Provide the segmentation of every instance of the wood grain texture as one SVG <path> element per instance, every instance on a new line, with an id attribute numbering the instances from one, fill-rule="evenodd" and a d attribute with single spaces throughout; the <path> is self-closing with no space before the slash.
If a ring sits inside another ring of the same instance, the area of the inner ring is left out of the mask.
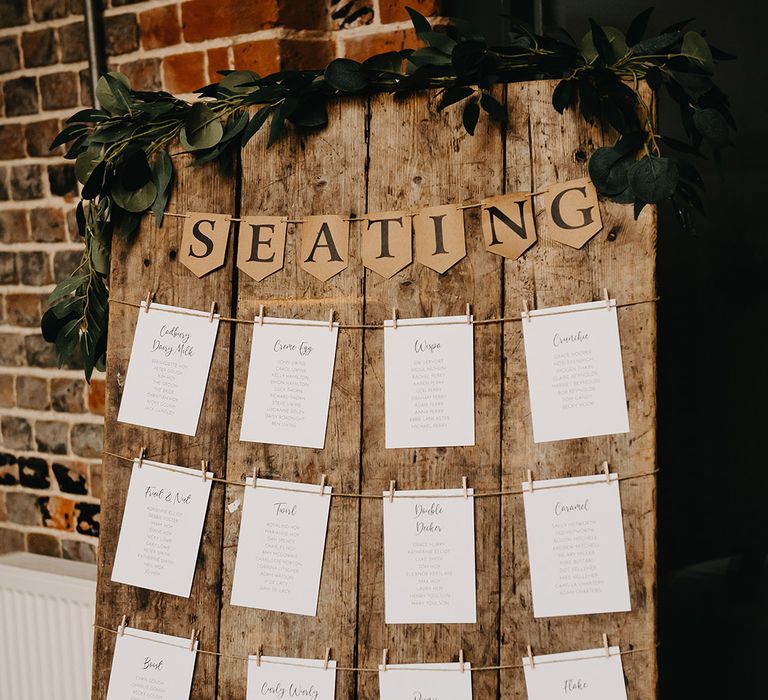
<path id="1" fill-rule="evenodd" d="M 434 112 L 434 94 L 422 94 L 394 101 L 387 95 L 372 100 L 370 137 L 369 212 L 471 201 L 502 192 L 502 129 L 484 119 L 473 138 L 462 127 L 460 110 L 448 110 L 440 116 Z M 362 491 L 382 492 L 393 478 L 402 489 L 459 488 L 464 474 L 476 490 L 497 490 L 499 486 L 500 441 L 499 404 L 501 386 L 500 325 L 475 327 L 476 446 L 428 449 L 384 449 L 384 378 L 383 331 L 366 332 L 363 401 L 363 456 Z M 359 660 L 363 666 L 376 666 L 383 648 L 390 649 L 390 663 L 455 661 L 461 648 L 472 663 L 495 663 L 498 655 L 499 603 L 499 504 L 495 498 L 475 503 L 478 618 L 475 625 L 384 625 L 383 538 L 382 503 L 365 500 L 362 505 L 360 552 Z M 501 258 L 485 252 L 479 224 L 479 209 L 466 209 L 467 257 L 442 275 L 415 263 L 386 281 L 370 270 L 366 275 L 366 323 L 381 323 L 395 306 L 402 318 L 462 314 L 468 301 L 478 318 L 498 316 L 501 310 Z M 485 673 L 473 677 L 475 698 L 496 697 L 497 674 Z M 359 676 L 359 698 L 378 699 L 378 683 L 374 674 Z"/>
<path id="2" fill-rule="evenodd" d="M 535 444 L 533 440 L 521 324 L 505 324 L 504 351 L 506 371 L 502 404 L 504 416 L 503 488 L 518 488 L 531 468 L 536 479 L 595 474 L 604 460 L 623 475 L 652 471 L 656 465 L 656 309 L 653 303 L 618 309 L 630 427 L 628 434 Z M 523 504 L 520 498 L 506 499 L 503 504 L 502 529 L 502 646 L 504 663 L 519 663 L 529 643 L 537 654 L 600 647 L 602 633 L 608 633 L 610 642 L 623 648 L 653 647 L 656 641 L 655 610 L 656 545 L 655 480 L 649 477 L 620 484 L 632 607 L 632 612 L 542 619 L 533 619 Z M 580 251 L 550 240 L 539 199 L 536 214 L 540 241 L 517 262 L 505 261 L 505 315 L 518 315 L 525 298 L 533 309 L 599 299 L 605 287 L 618 302 L 650 300 L 655 296 L 656 211 L 648 206 L 634 222 L 631 207 L 601 201 L 604 229 Z M 537 190 L 554 181 L 586 176 L 586 162 L 595 148 L 611 143 L 615 137 L 587 124 L 570 110 L 562 118 L 550 106 L 554 80 L 508 86 L 510 122 L 507 141 L 507 190 Z M 623 657 L 629 698 L 655 698 L 657 678 L 655 652 L 644 652 Z M 502 697 L 526 698 L 522 671 L 511 671 L 502 675 Z"/>
<path id="3" fill-rule="evenodd" d="M 267 151 L 264 142 L 266 134 L 259 134 L 243 153 L 242 214 L 283 215 L 293 218 L 331 212 L 353 217 L 365 210 L 366 126 L 367 103 L 359 100 L 339 102 L 329 105 L 329 127 L 318 133 L 291 133 Z M 229 606 L 241 511 L 226 516 L 224 538 L 224 577 L 221 652 L 239 654 L 254 653 L 260 643 L 266 654 L 323 659 L 326 647 L 333 647 L 333 656 L 348 665 L 354 659 L 357 599 L 358 501 L 351 499 L 334 499 L 331 506 L 317 618 Z M 239 435 L 253 328 L 239 324 L 235 331 L 234 376 L 229 433 L 228 478 L 243 480 L 256 465 L 262 477 L 318 484 L 323 472 L 336 491 L 355 492 L 359 490 L 362 331 L 342 331 L 339 335 L 325 448 L 321 450 L 239 442 Z M 284 269 L 258 283 L 243 274 L 238 275 L 236 314 L 243 318 L 253 318 L 262 303 L 268 316 L 326 320 L 332 307 L 339 321 L 353 324 L 362 322 L 362 268 L 356 236 L 350 236 L 350 266 L 324 283 L 300 269 L 297 225 L 289 228 Z M 222 659 L 218 697 L 241 700 L 246 694 L 246 662 Z M 354 698 L 354 673 L 338 673 L 337 698 Z M 228 487 L 228 502 L 242 496 L 242 488 Z"/>
<path id="4" fill-rule="evenodd" d="M 223 487 L 213 484 L 190 599 L 183 598 L 110 582 L 112 567 L 131 472 L 124 462 L 105 455 L 99 548 L 96 623 L 115 629 L 125 613 L 130 625 L 189 638 L 193 627 L 200 630 L 200 647 L 214 649 L 218 646 L 222 535 Z M 206 458 L 216 476 L 223 476 L 225 462 L 227 397 L 228 393 L 230 325 L 220 324 L 196 437 L 183 436 L 116 422 L 138 311 L 135 307 L 111 304 L 107 364 L 104 450 L 117 454 L 136 457 L 143 444 L 150 459 L 187 466 L 196 465 Z M 183 220 L 168 217 L 162 229 L 156 228 L 153 216 L 144 216 L 138 235 L 131 242 L 118 238 L 113 241 L 110 286 L 110 297 L 138 302 L 152 289 L 159 303 L 206 310 L 215 299 L 221 309 L 228 313 L 233 271 L 228 265 L 199 280 L 177 261 Z M 233 211 L 236 179 L 229 164 L 189 167 L 189 159 L 178 159 L 169 211 Z M 93 700 L 106 698 L 115 637 L 107 632 L 95 631 Z M 191 696 L 194 700 L 209 700 L 216 685 L 217 663 L 215 656 L 199 656 Z"/>

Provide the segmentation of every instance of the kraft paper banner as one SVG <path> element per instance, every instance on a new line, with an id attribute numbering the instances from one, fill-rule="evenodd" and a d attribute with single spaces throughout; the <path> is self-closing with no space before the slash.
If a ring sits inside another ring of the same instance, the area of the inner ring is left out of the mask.
<path id="1" fill-rule="evenodd" d="M 581 248 L 602 229 L 602 224 L 598 201 L 597 191 L 587 177 L 562 183 L 556 183 L 547 187 L 543 194 L 547 216 L 547 228 L 552 239 L 577 249 Z"/>
<path id="2" fill-rule="evenodd" d="M 349 238 L 350 222 L 337 215 L 306 216 L 301 226 L 300 237 L 300 266 L 303 270 L 322 281 L 326 281 L 335 275 L 346 269 L 349 263 Z"/>
<path id="3" fill-rule="evenodd" d="M 237 254 L 237 267 L 257 281 L 260 281 L 283 268 L 284 261 L 287 228 L 287 222 L 285 217 L 270 216 L 249 216 L 241 218 L 238 249 Z"/>
<path id="4" fill-rule="evenodd" d="M 531 193 L 512 193 L 483 200 L 481 214 L 482 228 L 486 244 L 486 249 L 490 252 L 511 259 L 517 259 L 529 248 L 536 243 L 537 237 Z"/>
<path id="5" fill-rule="evenodd" d="M 413 218 L 415 260 L 421 264 L 440 273 L 444 273 L 466 256 L 466 247 L 463 211 L 455 205 L 444 205 L 420 209 Z"/>
<path id="6" fill-rule="evenodd" d="M 211 213 L 188 212 L 184 225 L 179 260 L 199 278 L 222 266 L 225 258 L 229 233 L 230 223 L 228 215 Z"/>
<path id="7" fill-rule="evenodd" d="M 411 263 L 413 254 L 410 215 L 403 210 L 368 214 L 362 224 L 363 228 L 361 249 L 363 263 L 365 267 L 376 272 L 384 278 L 388 279 Z"/>

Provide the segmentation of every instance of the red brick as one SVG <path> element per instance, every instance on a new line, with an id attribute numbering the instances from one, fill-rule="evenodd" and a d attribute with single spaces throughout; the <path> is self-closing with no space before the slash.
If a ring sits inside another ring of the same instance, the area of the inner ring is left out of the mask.
<path id="1" fill-rule="evenodd" d="M 252 70 L 263 76 L 276 72 L 280 70 L 280 50 L 278 41 L 273 39 L 250 42 L 237 45 L 233 47 L 234 59 L 234 65 L 236 69 L 243 69 Z"/>
<path id="2" fill-rule="evenodd" d="M 279 3 L 278 25 L 296 29 L 328 29 L 329 11 L 326 0 L 284 0 Z"/>
<path id="3" fill-rule="evenodd" d="M 208 81 L 212 83 L 219 82 L 222 78 L 217 71 L 230 69 L 229 50 L 227 47 L 208 49 Z"/>
<path id="4" fill-rule="evenodd" d="M 408 29 L 363 36 L 358 38 L 346 40 L 344 52 L 345 57 L 361 61 L 373 55 L 390 51 L 397 51 L 407 48 L 417 48 L 421 45 L 413 30 Z"/>
<path id="5" fill-rule="evenodd" d="M 439 0 L 379 0 L 379 18 L 382 23 L 387 23 L 405 21 L 409 20 L 409 16 L 405 8 L 408 6 L 414 9 L 423 15 L 428 17 L 439 13 Z"/>
<path id="6" fill-rule="evenodd" d="M 40 498 L 40 508 L 43 515 L 43 521 L 45 526 L 54 529 L 72 531 L 75 526 L 75 502 L 70 499 L 55 496 Z"/>
<path id="7" fill-rule="evenodd" d="M 182 26 L 185 40 L 190 42 L 254 32 L 259 30 L 276 26 L 278 22 L 277 0 L 252 0 L 248 2 L 237 0 L 190 0 L 182 4 Z"/>
<path id="8" fill-rule="evenodd" d="M 163 59 L 163 77 L 166 90 L 172 93 L 190 93 L 206 84 L 205 63 L 205 54 L 201 51 L 168 56 Z"/>
<path id="9" fill-rule="evenodd" d="M 6 408 L 15 406 L 14 381 L 14 377 L 11 375 L 0 375 L 0 407 Z"/>
<path id="10" fill-rule="evenodd" d="M 0 528 L 0 554 L 24 550 L 24 533 L 12 529 Z"/>
<path id="11" fill-rule="evenodd" d="M 177 5 L 173 4 L 148 10 L 139 14 L 139 22 L 141 42 L 144 49 L 152 49 L 170 46 L 181 43 L 182 38 Z"/>
<path id="12" fill-rule="evenodd" d="M 22 125 L 18 124 L 7 124 L 0 126 L 0 159 L 12 159 L 25 157 L 24 138 Z"/>
<path id="13" fill-rule="evenodd" d="M 162 89 L 162 85 L 160 71 L 160 59 L 156 58 L 146 58 L 121 64 L 118 70 L 128 78 L 133 89 L 138 90 L 158 91 Z"/>
<path id="14" fill-rule="evenodd" d="M 16 326 L 35 327 L 39 325 L 41 313 L 41 300 L 39 295 L 31 294 L 8 294 L 6 297 L 6 322 Z"/>
<path id="15" fill-rule="evenodd" d="M 40 533 L 29 533 L 27 536 L 27 551 L 33 553 L 48 556 L 57 557 L 61 556 L 60 540 L 54 536 Z"/>
<path id="16" fill-rule="evenodd" d="M 285 39 L 280 42 L 280 59 L 282 70 L 308 70 L 324 68 L 334 57 L 334 47 L 329 40 L 322 39 Z"/>
<path id="17" fill-rule="evenodd" d="M 104 380 L 98 379 L 92 379 L 88 388 L 88 409 L 92 414 L 104 416 L 105 411 L 105 384 Z"/>

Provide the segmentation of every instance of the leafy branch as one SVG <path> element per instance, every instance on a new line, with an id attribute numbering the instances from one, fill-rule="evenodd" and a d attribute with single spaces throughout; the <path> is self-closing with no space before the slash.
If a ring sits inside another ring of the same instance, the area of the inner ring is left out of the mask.
<path id="1" fill-rule="evenodd" d="M 691 159 L 705 158 L 705 145 L 716 160 L 735 127 L 728 100 L 712 79 L 716 61 L 734 58 L 708 43 L 703 34 L 684 30 L 691 20 L 670 26 L 657 35 L 645 37 L 652 7 L 634 18 L 626 33 L 590 21 L 590 29 L 578 45 L 563 29 L 553 28 L 539 36 L 524 24 L 515 24 L 506 46 L 492 47 L 464 20 L 454 19 L 445 27 L 433 28 L 425 17 L 408 8 L 421 48 L 387 52 L 359 62 L 344 57 L 333 60 L 324 70 L 280 72 L 264 77 L 248 70 L 222 71 L 222 81 L 198 89 L 199 100 L 190 103 L 165 92 L 133 91 L 126 76 L 109 72 L 100 79 L 96 94 L 101 108 L 82 110 L 71 117 L 51 147 L 68 144 L 67 158 L 75 160 L 75 172 L 83 190 L 77 213 L 78 226 L 85 243 L 81 264 L 53 292 L 41 323 L 45 339 L 55 343 L 59 363 L 78 356 L 89 380 L 94 369 L 105 366 L 108 308 L 107 283 L 112 236 L 134 236 L 144 213 L 151 212 L 161 226 L 173 179 L 172 157 L 189 152 L 197 165 L 218 160 L 243 147 L 263 128 L 268 128 L 267 148 L 281 138 L 288 122 L 299 128 L 317 129 L 328 123 L 327 102 L 338 97 L 386 92 L 397 95 L 428 88 L 438 88 L 437 111 L 460 107 L 465 130 L 473 135 L 483 111 L 492 121 L 506 121 L 507 109 L 491 93 L 493 85 L 545 78 L 560 78 L 552 99 L 555 110 L 577 109 L 586 122 L 609 124 L 619 134 L 615 144 L 595 150 L 589 162 L 590 177 L 601 195 L 617 202 L 633 204 L 636 217 L 645 206 L 669 200 L 685 228 L 690 226 L 690 208 L 702 209 L 703 180 Z M 638 88 L 642 79 L 657 93 L 663 88 L 679 106 L 687 141 L 655 133 L 653 117 Z M 673 157 L 668 150 L 690 158 Z"/>

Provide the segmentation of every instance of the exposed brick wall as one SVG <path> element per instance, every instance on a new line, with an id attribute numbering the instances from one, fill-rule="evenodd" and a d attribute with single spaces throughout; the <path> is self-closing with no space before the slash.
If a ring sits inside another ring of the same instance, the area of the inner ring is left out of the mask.
<path id="1" fill-rule="evenodd" d="M 0 0 L 0 553 L 17 549 L 93 562 L 98 524 L 98 507 L 101 478 L 100 453 L 104 383 L 99 377 L 88 387 L 77 367 L 58 369 L 52 348 L 41 339 L 38 325 L 43 305 L 55 282 L 75 266 L 82 250 L 74 220 L 77 188 L 72 165 L 62 157 L 62 150 L 50 154 L 48 146 L 66 118 L 77 108 L 89 105 L 85 35 L 81 0 Z"/>
<path id="2" fill-rule="evenodd" d="M 57 368 L 53 350 L 40 336 L 38 324 L 44 302 L 55 283 L 76 266 L 81 249 L 74 218 L 77 190 L 72 164 L 47 148 L 63 122 L 78 108 L 91 105 L 82 0 L 0 0 L 0 553 L 19 549 L 93 562 L 97 540 L 101 471 L 100 457 L 104 407 L 104 381 L 97 376 L 88 387 L 78 367 Z M 186 94 L 218 78 L 216 70 L 244 67 L 265 74 L 281 69 L 322 67 L 336 55 L 362 59 L 374 53 L 413 46 L 415 40 L 405 8 L 407 3 L 427 15 L 436 15 L 439 0 L 147 0 L 110 0 L 103 11 L 104 41 L 110 67 L 128 74 L 134 87 Z"/>

